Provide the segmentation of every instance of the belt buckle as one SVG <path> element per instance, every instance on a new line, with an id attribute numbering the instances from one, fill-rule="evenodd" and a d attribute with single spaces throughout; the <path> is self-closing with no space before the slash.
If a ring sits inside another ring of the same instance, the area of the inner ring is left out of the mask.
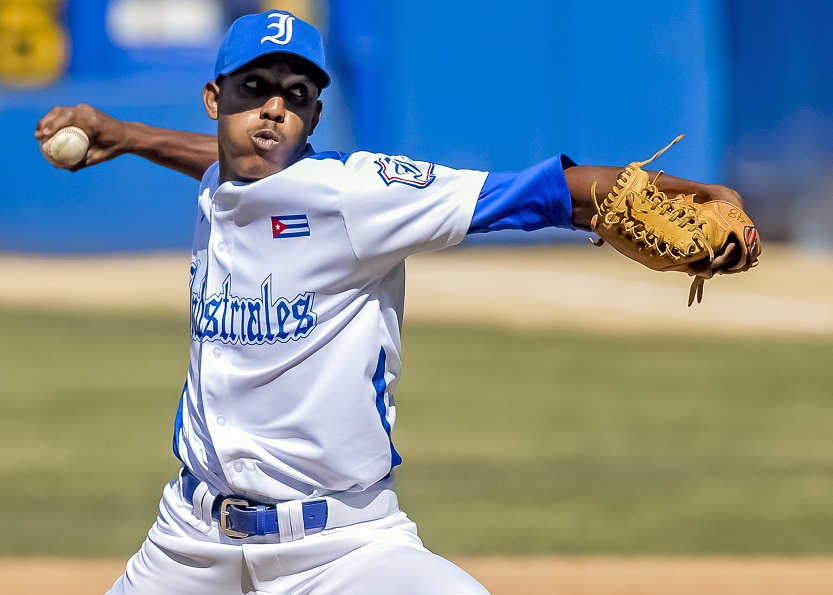
<path id="1" fill-rule="evenodd" d="M 225 498 L 220 505 L 220 530 L 227 536 L 233 538 L 244 538 L 249 537 L 248 533 L 236 531 L 228 527 L 229 506 L 241 506 L 245 507 L 250 506 L 248 502 L 244 500 L 232 498 Z"/>

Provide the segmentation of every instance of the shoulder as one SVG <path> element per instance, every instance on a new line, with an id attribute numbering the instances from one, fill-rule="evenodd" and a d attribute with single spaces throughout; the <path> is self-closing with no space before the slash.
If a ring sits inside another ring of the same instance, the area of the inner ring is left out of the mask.
<path id="1" fill-rule="evenodd" d="M 337 151 L 327 151 L 308 155 L 302 162 L 304 166 L 297 169 L 305 171 L 307 175 L 323 168 L 329 171 L 338 171 L 346 180 L 353 179 L 361 179 L 365 182 L 376 181 L 383 187 L 395 182 L 411 183 L 415 185 L 427 185 L 426 181 L 430 178 L 433 164 L 420 164 L 404 156 L 395 156 L 364 151 L 345 153 Z"/>
<path id="2" fill-rule="evenodd" d="M 339 162 L 343 164 L 354 154 L 352 153 L 345 153 L 338 151 L 325 151 L 323 152 L 316 152 L 309 155 L 304 159 L 321 162 Z"/>
<path id="3" fill-rule="evenodd" d="M 384 155 L 361 151 L 346 153 L 338 151 L 313 152 L 301 161 L 311 165 L 332 165 L 341 167 L 350 170 L 372 161 L 377 157 L 384 157 Z"/>
<path id="4" fill-rule="evenodd" d="M 392 155 L 362 151 L 343 155 L 341 159 L 346 173 L 350 177 L 359 180 L 365 185 L 377 185 L 381 189 L 393 186 L 402 186 L 420 188 L 428 187 L 435 179 L 435 164 L 428 162 L 415 160 L 403 155 Z"/>
<path id="5" fill-rule="evenodd" d="M 475 170 L 457 170 L 430 162 L 413 159 L 407 156 L 363 151 L 348 153 L 333 151 L 309 154 L 304 160 L 313 171 L 325 166 L 330 171 L 337 170 L 346 188 L 359 189 L 366 191 L 376 188 L 380 190 L 409 189 L 420 189 L 430 187 L 440 177 L 451 180 L 471 173 Z"/>

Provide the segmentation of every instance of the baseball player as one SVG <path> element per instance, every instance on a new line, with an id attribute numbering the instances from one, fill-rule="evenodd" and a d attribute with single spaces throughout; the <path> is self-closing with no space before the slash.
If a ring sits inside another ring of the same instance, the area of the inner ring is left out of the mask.
<path id="1" fill-rule="evenodd" d="M 614 187 L 620 168 L 577 166 L 563 154 L 516 174 L 453 169 L 407 157 L 369 153 L 317 152 L 307 143 L 322 115 L 321 92 L 330 82 L 319 32 L 288 12 L 272 11 L 235 20 L 219 51 L 214 80 L 206 84 L 202 95 L 208 116 L 217 122 L 217 138 L 118 121 L 91 107 L 55 108 L 39 122 L 35 137 L 46 138 L 63 126 L 76 125 L 87 131 L 92 146 L 76 170 L 131 152 L 200 180 L 190 274 L 190 364 L 175 421 L 173 451 L 183 464 L 179 476 L 164 488 L 158 519 L 111 594 L 446 594 L 487 593 L 486 589 L 461 569 L 423 547 L 413 522 L 398 508 L 393 471 L 402 461 L 391 434 L 396 415 L 395 390 L 401 374 L 400 336 L 404 297 L 404 259 L 411 254 L 442 249 L 460 243 L 467 234 L 510 228 L 529 230 L 550 226 L 588 229 L 596 210 L 590 186 Z M 665 176 L 658 182 L 665 191 L 722 199 L 741 206 L 740 197 L 731 189 Z M 704 276 L 750 266 L 752 257 L 738 263 L 738 248 L 732 243 L 698 271 Z"/>

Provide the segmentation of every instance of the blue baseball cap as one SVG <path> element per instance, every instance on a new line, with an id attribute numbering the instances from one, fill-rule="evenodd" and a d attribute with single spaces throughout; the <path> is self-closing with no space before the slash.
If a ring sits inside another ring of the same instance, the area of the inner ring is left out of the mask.
<path id="1" fill-rule="evenodd" d="M 321 75 L 322 89 L 330 84 L 330 78 L 326 69 L 323 39 L 316 28 L 286 11 L 274 10 L 263 13 L 247 15 L 234 21 L 220 47 L 215 67 L 215 79 L 233 72 L 262 56 L 272 54 L 285 54 L 299 58 L 311 64 Z"/>

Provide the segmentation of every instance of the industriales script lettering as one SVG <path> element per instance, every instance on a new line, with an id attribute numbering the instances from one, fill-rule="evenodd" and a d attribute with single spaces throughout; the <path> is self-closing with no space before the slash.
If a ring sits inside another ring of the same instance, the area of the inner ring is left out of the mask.
<path id="1" fill-rule="evenodd" d="M 301 293 L 292 299 L 281 297 L 273 298 L 271 274 L 263 281 L 259 297 L 252 298 L 231 295 L 231 275 L 222 282 L 222 292 L 206 296 L 206 279 L 203 280 L 199 291 L 194 290 L 192 276 L 191 307 L 191 338 L 202 341 L 220 341 L 224 343 L 255 344 L 282 342 L 304 338 L 312 332 L 317 323 L 317 316 L 313 309 L 314 292 Z"/>

